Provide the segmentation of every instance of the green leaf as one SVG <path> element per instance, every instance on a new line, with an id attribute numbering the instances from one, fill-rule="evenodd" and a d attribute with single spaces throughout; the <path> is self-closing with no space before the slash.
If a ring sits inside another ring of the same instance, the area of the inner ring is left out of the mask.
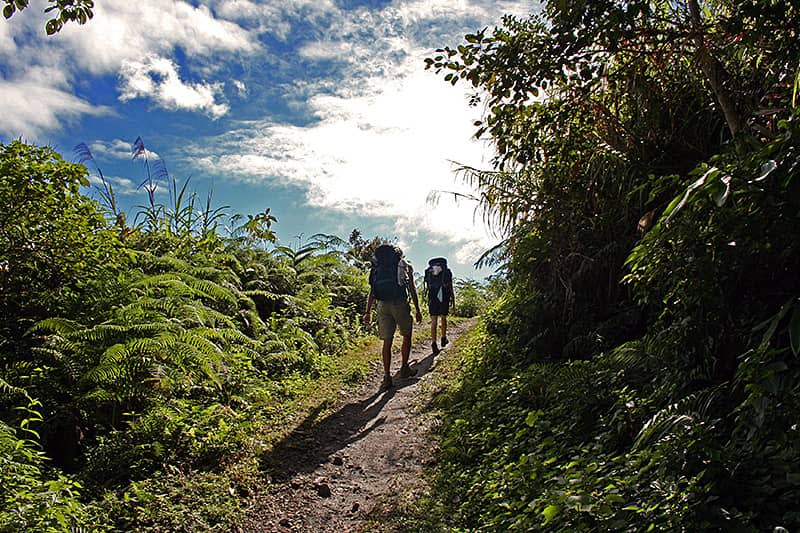
<path id="1" fill-rule="evenodd" d="M 61 26 L 60 22 L 56 19 L 50 19 L 46 24 L 45 28 L 47 35 L 52 35 L 58 32 Z"/>
<path id="2" fill-rule="evenodd" d="M 766 348 L 774 335 L 780 322 L 788 312 L 791 304 L 791 300 L 783 305 L 779 311 L 772 319 L 768 321 L 769 326 L 762 338 L 760 346 L 762 348 Z"/>
<path id="3" fill-rule="evenodd" d="M 713 200 L 718 207 L 722 207 L 725 203 L 729 196 L 731 191 L 730 183 L 732 179 L 730 175 L 725 175 L 717 184 L 716 191 L 712 195 Z"/>
<path id="4" fill-rule="evenodd" d="M 715 178 L 721 171 L 715 167 L 711 167 L 699 178 L 688 187 L 681 197 L 676 197 L 668 206 L 663 213 L 666 217 L 665 223 L 669 222 L 686 204 L 695 191 L 703 185 L 709 180 Z"/>
<path id="5" fill-rule="evenodd" d="M 760 176 L 752 181 L 758 182 L 763 180 L 771 174 L 777 168 L 777 164 L 774 160 L 770 160 L 761 165 L 760 170 Z"/>
<path id="6" fill-rule="evenodd" d="M 532 427 L 535 425 L 538 418 L 542 413 L 543 412 L 536 410 L 538 411 L 532 411 L 528 413 L 526 417 L 525 422 L 527 426 Z"/>
<path id="7" fill-rule="evenodd" d="M 560 506 L 553 504 L 551 504 L 544 509 L 541 514 L 543 515 L 545 519 L 542 523 L 542 525 L 546 525 L 559 514 L 561 510 Z"/>
<path id="8" fill-rule="evenodd" d="M 789 324 L 790 342 L 793 353 L 797 357 L 800 353 L 800 307 L 795 307 Z"/>
<path id="9" fill-rule="evenodd" d="M 619 494 L 611 493 L 613 494 L 608 494 L 605 498 L 606 501 L 610 503 L 618 503 L 620 504 L 625 503 L 625 499 L 621 496 Z"/>

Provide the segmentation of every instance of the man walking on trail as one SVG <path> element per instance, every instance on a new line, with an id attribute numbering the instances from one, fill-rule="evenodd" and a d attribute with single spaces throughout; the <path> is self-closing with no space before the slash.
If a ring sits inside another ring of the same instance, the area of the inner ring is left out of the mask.
<path id="1" fill-rule="evenodd" d="M 441 322 L 441 349 L 448 345 L 447 332 L 447 315 L 450 310 L 455 311 L 455 299 L 452 273 L 447 264 L 447 260 L 441 256 L 429 260 L 428 266 L 425 271 L 424 278 L 427 295 L 428 307 L 431 318 L 431 331 L 432 349 L 434 356 L 439 354 L 440 349 L 436 342 L 437 334 L 437 321 Z"/>
<path id="2" fill-rule="evenodd" d="M 408 363 L 410 355 L 413 323 L 408 298 L 410 293 L 416 312 L 416 319 L 419 324 L 422 318 L 413 277 L 413 267 L 403 259 L 403 252 L 398 247 L 385 243 L 376 248 L 369 277 L 370 288 L 364 318 L 364 325 L 370 324 L 373 304 L 377 300 L 378 337 L 383 340 L 382 351 L 382 358 L 384 373 L 382 388 L 387 389 L 392 386 L 392 378 L 390 373 L 392 344 L 395 331 L 399 329 L 402 338 L 400 378 L 407 378 L 416 374 L 416 369 L 411 369 Z"/>

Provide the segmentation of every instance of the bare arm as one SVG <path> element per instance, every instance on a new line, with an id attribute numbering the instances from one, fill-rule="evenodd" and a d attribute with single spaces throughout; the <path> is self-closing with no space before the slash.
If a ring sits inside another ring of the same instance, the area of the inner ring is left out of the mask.
<path id="1" fill-rule="evenodd" d="M 374 304 L 374 297 L 372 291 L 370 290 L 367 300 L 365 314 L 363 318 L 363 322 L 365 326 L 369 325 L 371 321 L 373 302 Z"/>

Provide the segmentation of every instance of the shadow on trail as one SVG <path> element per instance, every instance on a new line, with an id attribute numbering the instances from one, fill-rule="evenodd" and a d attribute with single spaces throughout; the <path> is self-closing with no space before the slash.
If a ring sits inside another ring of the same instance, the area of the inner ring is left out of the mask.
<path id="1" fill-rule="evenodd" d="M 318 415 L 326 408 L 324 404 L 317 407 L 290 433 L 269 451 L 264 453 L 260 460 L 261 469 L 278 480 L 286 480 L 297 474 L 313 472 L 320 465 L 349 445 L 362 439 L 386 422 L 386 417 L 380 415 L 388 402 L 401 390 L 412 385 L 434 367 L 434 357 L 430 350 L 425 352 L 425 346 L 416 346 L 410 357 L 410 365 L 418 371 L 414 377 L 402 379 L 395 373 L 393 387 L 385 391 L 376 389 L 374 393 L 360 400 L 343 405 L 340 409 L 319 420 Z M 367 388 L 362 394 L 369 393 Z M 424 358 L 415 360 L 415 356 Z"/>

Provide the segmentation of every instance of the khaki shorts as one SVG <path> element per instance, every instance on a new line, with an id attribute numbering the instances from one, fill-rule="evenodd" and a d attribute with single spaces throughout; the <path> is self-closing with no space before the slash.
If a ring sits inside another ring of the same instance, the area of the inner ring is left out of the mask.
<path id="1" fill-rule="evenodd" d="M 396 329 L 399 329 L 401 335 L 405 336 L 411 334 L 413 321 L 411 314 L 410 306 L 407 300 L 394 300 L 392 301 L 377 301 L 377 311 L 378 337 L 384 340 L 393 338 Z"/>

